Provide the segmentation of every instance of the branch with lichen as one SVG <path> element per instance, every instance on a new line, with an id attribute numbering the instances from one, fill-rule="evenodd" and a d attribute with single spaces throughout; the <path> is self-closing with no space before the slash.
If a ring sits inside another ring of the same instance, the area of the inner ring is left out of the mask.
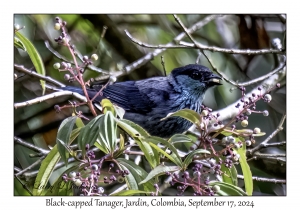
<path id="1" fill-rule="evenodd" d="M 187 36 L 191 39 L 192 43 L 188 43 L 183 41 L 177 40 L 176 40 L 178 44 L 169 44 L 171 43 L 164 45 L 161 44 L 157 45 L 153 45 L 146 43 L 140 41 L 136 39 L 126 30 L 125 31 L 126 35 L 129 37 L 132 42 L 142 47 L 154 49 L 185 49 L 195 49 L 206 50 L 214 52 L 218 52 L 232 54 L 252 55 L 273 54 L 284 54 L 285 52 L 281 49 L 256 49 L 258 50 L 250 49 L 231 49 L 223 48 L 212 46 L 207 46 L 198 42 L 192 38 L 191 38 L 190 34 L 191 34 L 190 30 L 184 27 L 179 17 L 175 15 L 174 14 L 175 19 L 184 30 Z"/>
<path id="2" fill-rule="evenodd" d="M 252 176 L 252 179 L 255 181 L 263 182 L 267 182 L 277 184 L 286 184 L 286 180 L 284 179 L 269 178 L 254 176 Z M 238 173 L 237 178 L 240 179 L 244 180 L 244 176 L 239 174 Z"/>
<path id="3" fill-rule="evenodd" d="M 164 52 L 168 48 L 160 48 L 162 49 L 157 49 L 152 52 L 147 54 L 143 57 L 132 63 L 128 65 L 123 68 L 123 72 L 116 72 L 115 75 L 117 77 L 128 74 L 134 70 L 140 67 L 150 61 L 155 57 Z M 194 24 L 186 30 L 191 34 L 198 30 L 213 20 L 219 17 L 221 17 L 224 15 L 209 15 L 202 20 Z M 176 43 L 177 43 L 185 37 L 187 35 L 183 32 L 182 32 L 174 38 L 172 42 L 170 42 L 164 46 L 173 46 L 175 42 Z M 126 29 L 125 32 L 128 36 L 129 33 Z"/>

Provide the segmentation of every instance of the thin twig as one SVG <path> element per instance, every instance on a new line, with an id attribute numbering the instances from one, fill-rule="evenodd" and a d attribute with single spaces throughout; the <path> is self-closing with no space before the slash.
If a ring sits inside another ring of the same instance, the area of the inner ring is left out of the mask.
<path id="1" fill-rule="evenodd" d="M 256 160 L 261 159 L 275 161 L 281 164 L 285 164 L 286 162 L 286 161 L 279 157 L 275 157 L 261 156 L 253 156 L 253 157 L 246 160 L 249 162 L 253 160 Z M 273 154 L 268 154 L 271 155 Z"/>
<path id="2" fill-rule="evenodd" d="M 104 25 L 103 28 L 100 38 L 97 51 L 98 51 L 99 55 L 99 57 L 100 59 L 102 54 L 101 53 L 101 48 L 104 37 L 108 28 L 108 27 Z"/>
<path id="3" fill-rule="evenodd" d="M 59 59 L 66 62 L 73 64 L 74 64 L 74 61 L 69 60 L 64 57 L 64 56 L 60 54 L 52 48 L 48 41 L 45 41 L 45 45 L 48 50 Z M 93 65 L 87 65 L 87 68 L 94 71 L 98 73 L 105 74 L 109 74 L 107 70 L 102 69 Z M 76 53 L 81 61 L 83 60 L 81 55 L 80 53 L 79 55 L 77 50 Z M 74 50 L 76 50 L 75 47 Z"/>
<path id="4" fill-rule="evenodd" d="M 161 63 L 163 67 L 164 75 L 164 76 L 168 76 L 167 75 L 165 67 L 164 57 L 162 55 L 161 57 Z"/>
<path id="5" fill-rule="evenodd" d="M 82 89 L 87 100 L 87 104 L 90 109 L 90 110 L 95 118 L 97 115 L 97 114 L 95 110 L 92 102 L 89 98 L 88 92 L 87 92 L 85 83 L 83 78 L 83 74 L 80 72 L 80 68 L 77 62 L 77 60 L 73 50 L 72 51 L 72 47 L 70 45 L 69 41 L 66 41 L 65 44 L 69 50 L 70 53 L 73 59 L 75 67 L 75 70 L 77 74 L 77 78 L 76 76 L 75 78 L 81 86 Z M 64 33 L 67 34 L 66 28 L 64 27 L 61 28 Z"/>
<path id="6" fill-rule="evenodd" d="M 244 96 L 244 98 L 247 98 L 252 97 L 252 93 L 255 93 L 256 95 L 261 94 L 265 94 L 269 89 L 269 87 L 273 87 L 278 83 L 279 83 L 285 78 L 286 74 L 286 68 L 283 69 L 283 70 L 273 75 L 267 79 L 265 80 L 257 86 L 255 87 Z M 211 114 L 215 116 L 218 112 L 220 115 L 218 118 L 219 121 L 224 121 L 228 119 L 231 119 L 237 115 L 240 111 L 239 109 L 235 107 L 237 103 L 240 103 L 240 99 L 235 102 L 220 110 L 212 112 Z M 258 87 L 266 87 L 259 91 L 258 92 Z M 215 122 L 211 121 L 209 123 L 210 125 L 214 123 Z M 218 129 L 218 127 L 214 127 L 214 131 L 216 129 Z"/>
<path id="7" fill-rule="evenodd" d="M 200 61 L 200 59 L 202 55 L 201 51 L 199 51 L 195 64 L 196 63 L 197 65 Z"/>
<path id="8" fill-rule="evenodd" d="M 102 91 L 107 87 L 110 82 L 110 79 L 106 84 L 101 87 L 101 88 L 95 95 L 91 100 L 92 101 L 94 101 L 101 93 L 102 95 Z"/>
<path id="9" fill-rule="evenodd" d="M 255 147 L 253 149 L 247 150 L 247 156 L 252 156 L 254 153 L 262 148 L 265 148 L 268 142 L 269 141 L 279 132 L 283 130 L 283 127 L 282 126 L 285 121 L 286 117 L 286 114 L 284 114 L 276 130 L 272 131 L 274 132 L 268 136 L 265 140 Z"/>
<path id="10" fill-rule="evenodd" d="M 29 188 L 28 188 L 26 184 L 23 184 L 23 183 L 19 177 L 17 176 L 15 176 L 15 177 L 20 183 L 27 192 L 32 196 L 33 194 Z"/>
<path id="11" fill-rule="evenodd" d="M 186 35 L 190 38 L 193 43 L 189 43 L 181 41 L 180 40 L 179 45 L 172 44 L 172 45 L 168 44 L 164 45 L 152 45 L 140 41 L 131 36 L 131 35 L 126 29 L 125 31 L 126 35 L 131 39 L 131 41 L 138 45 L 142 47 L 156 49 L 182 49 L 182 48 L 206 50 L 214 52 L 219 52 L 231 54 L 255 55 L 267 54 L 271 53 L 276 54 L 282 54 L 285 52 L 284 51 L 277 49 L 271 49 L 273 48 L 267 49 L 256 49 L 258 50 L 250 49 L 231 49 L 223 48 L 212 46 L 207 46 L 196 41 L 192 38 L 191 38 L 189 30 L 185 30 Z M 175 15 L 174 14 L 175 19 L 179 24 L 182 28 L 183 24 L 180 19 Z"/>
<path id="12" fill-rule="evenodd" d="M 57 92 L 46 95 L 39 97 L 38 97 L 34 99 L 23 102 L 13 104 L 15 109 L 28 106 L 35 104 L 40 103 L 47 100 L 55 98 L 62 96 L 72 95 L 73 96 L 85 102 L 87 102 L 86 98 L 80 94 L 69 91 L 59 91 L 61 92 Z"/>
<path id="13" fill-rule="evenodd" d="M 267 178 L 262 177 L 252 176 L 252 180 L 262 182 L 268 182 L 276 184 L 286 184 L 286 180 L 284 179 Z M 238 173 L 237 178 L 240 179 L 244 179 L 244 176 L 243 175 L 239 175 Z"/>
<path id="14" fill-rule="evenodd" d="M 47 155 L 50 151 L 51 150 L 46 150 L 34 145 L 23 140 L 22 139 L 15 136 L 14 137 L 14 143 L 16 143 L 30 149 L 39 153 L 41 153 L 45 155 Z"/>
<path id="15" fill-rule="evenodd" d="M 16 172 L 20 172 L 21 170 L 21 169 L 15 166 L 14 167 L 14 171 Z"/>
<path id="16" fill-rule="evenodd" d="M 38 73 L 32 70 L 30 70 L 26 68 L 22 65 L 14 64 L 14 68 L 19 71 L 23 72 L 27 74 L 43 80 L 51 83 L 60 87 L 64 87 L 65 85 L 54 79 L 48 76 L 45 76 Z"/>
<path id="17" fill-rule="evenodd" d="M 129 73 L 134 70 L 140 67 L 148 62 L 166 50 L 166 48 L 162 48 L 164 49 L 157 49 L 152 52 L 147 54 L 143 57 L 136 61 L 124 67 L 123 72 L 117 72 L 113 75 L 117 77 L 118 77 Z M 209 15 L 202 20 L 196 23 L 189 28 L 188 31 L 191 34 L 198 30 L 211 21 L 219 17 L 221 17 L 224 15 Z M 165 46 L 170 46 L 174 45 L 174 42 L 177 43 L 185 37 L 186 35 L 185 33 L 181 33 L 175 37 L 172 42 L 169 43 Z M 126 35 L 127 33 L 129 34 L 127 30 L 125 30 Z"/>
<path id="18" fill-rule="evenodd" d="M 198 42 L 193 43 L 189 43 L 182 41 L 179 42 L 180 45 L 178 46 L 183 46 L 187 48 L 193 48 L 195 49 L 206 50 L 214 52 L 220 52 L 229 54 L 233 54 L 252 55 L 273 54 L 284 54 L 285 52 L 286 51 L 275 49 L 271 49 L 273 48 L 267 49 L 231 49 L 223 48 L 212 46 L 208 46 L 201 44 Z"/>
<path id="19" fill-rule="evenodd" d="M 24 169 L 16 174 L 15 175 L 15 176 L 19 176 L 32 169 L 39 164 L 45 159 L 45 156 L 43 156 L 37 160 L 29 166 Z"/>
<path id="20" fill-rule="evenodd" d="M 37 175 L 39 171 L 38 170 L 34 170 L 36 171 L 26 172 L 22 175 L 27 178 L 31 178 L 36 176 Z M 65 163 L 66 162 L 60 162 L 56 164 L 54 168 L 54 170 L 57 170 L 58 169 L 66 166 Z M 72 157 L 68 159 L 68 162 L 69 164 L 78 161 L 74 158 Z M 96 147 L 92 149 L 92 151 L 97 152 L 101 151 Z M 79 154 L 78 157 L 81 157 L 81 154 Z M 74 147 L 74 148 L 76 148 L 75 144 Z M 71 146 L 72 147 L 73 149 L 73 146 Z"/>
<path id="21" fill-rule="evenodd" d="M 109 194 L 110 195 L 114 194 L 123 190 L 127 189 L 128 188 L 127 184 L 125 184 L 120 187 L 116 189 L 116 190 Z"/>
<path id="22" fill-rule="evenodd" d="M 58 52 L 53 49 L 47 39 L 45 42 L 44 42 L 47 49 L 54 55 L 59 59 L 68 63 L 74 64 L 75 63 L 71 60 L 69 60 L 62 55 L 58 53 Z"/>
<path id="23" fill-rule="evenodd" d="M 211 65 L 214 71 L 215 71 L 226 81 L 234 86 L 239 87 L 244 86 L 248 86 L 264 80 L 267 79 L 273 75 L 277 73 L 283 69 L 286 65 L 285 56 L 282 57 L 284 57 L 284 61 L 282 62 L 280 62 L 279 66 L 269 73 L 260 77 L 246 82 L 238 83 L 235 82 L 231 80 L 226 78 L 226 76 L 222 73 L 215 67 L 214 66 L 208 57 L 206 57 L 209 62 Z"/>
<path id="24" fill-rule="evenodd" d="M 271 157 L 286 157 L 286 154 L 268 154 L 257 152 L 255 152 L 255 156 L 258 158 Z"/>
<path id="25" fill-rule="evenodd" d="M 262 146 L 263 148 L 272 147 L 277 147 L 286 145 L 286 141 L 281 141 L 283 142 L 277 142 L 273 143 L 265 144 Z"/>
<path id="26" fill-rule="evenodd" d="M 126 150 L 125 149 L 124 154 L 131 155 L 139 155 L 143 156 L 144 154 L 145 153 L 138 151 L 134 151 Z"/>

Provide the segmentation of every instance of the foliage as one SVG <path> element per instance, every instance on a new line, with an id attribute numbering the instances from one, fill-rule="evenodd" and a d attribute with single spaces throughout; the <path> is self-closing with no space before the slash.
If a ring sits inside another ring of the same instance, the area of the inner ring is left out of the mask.
<path id="1" fill-rule="evenodd" d="M 244 70 L 238 59 L 230 55 L 227 48 L 212 48 L 203 46 L 198 48 L 188 48 L 192 44 L 197 45 L 191 36 L 192 31 L 185 28 L 179 20 L 183 19 L 192 26 L 196 19 L 202 18 L 203 23 L 211 17 L 217 19 L 214 23 L 203 26 L 194 36 L 200 43 L 205 41 L 210 45 L 221 45 L 222 33 L 216 33 L 217 29 L 225 31 L 232 28 L 224 23 L 221 16 L 175 16 L 175 20 L 168 15 L 165 20 L 170 25 L 162 24 L 157 41 L 152 29 L 145 27 L 132 28 L 132 33 L 144 43 L 138 41 L 139 47 L 128 49 L 131 55 L 125 58 L 113 49 L 113 43 L 108 40 L 113 37 L 112 31 L 105 34 L 107 28 L 103 27 L 100 37 L 93 28 L 94 16 L 67 15 L 54 18 L 54 28 L 60 32 L 58 39 L 54 29 L 43 30 L 56 48 L 47 47 L 56 58 L 51 58 L 45 69 L 43 60 L 47 59 L 40 46 L 22 34 L 22 28 L 15 29 L 14 44 L 16 51 L 26 51 L 38 75 L 43 95 L 46 89 L 47 75 L 54 80 L 62 80 L 62 71 L 64 80 L 80 85 L 84 92 L 88 86 L 97 80 L 104 88 L 117 79 L 128 78 L 121 69 L 126 69 L 134 79 L 146 77 L 145 71 L 135 71 L 134 65 L 127 64 L 138 61 L 146 63 L 150 61 L 140 54 L 140 47 L 148 47 L 143 49 L 146 54 L 152 52 L 152 48 L 159 50 L 166 48 L 145 43 L 163 43 L 173 38 L 167 29 L 174 33 L 183 30 L 189 36 L 192 43 L 188 44 L 176 42 L 163 59 L 155 59 L 151 63 L 145 64 L 140 68 L 154 68 L 147 72 L 155 76 L 162 73 L 157 69 L 172 69 L 180 65 L 185 58 L 187 63 L 194 63 L 196 59 L 205 65 L 209 65 L 222 76 L 225 81 L 223 89 L 217 87 L 214 93 L 218 106 L 210 97 L 201 108 L 201 114 L 188 109 L 179 110 L 174 113 L 166 113 L 164 120 L 171 117 L 180 117 L 192 122 L 194 129 L 184 134 L 176 134 L 167 139 L 152 136 L 140 126 L 123 118 L 125 111 L 107 99 L 101 100 L 99 111 L 91 99 L 85 95 L 86 101 L 70 100 L 68 105 L 62 101 L 54 100 L 56 115 L 64 116 L 59 121 L 52 147 L 38 145 L 29 147 L 41 153 L 43 157 L 32 187 L 32 195 L 83 195 L 87 196 L 102 195 L 143 195 L 147 196 L 170 195 L 162 189 L 164 181 L 168 180 L 166 189 L 171 189 L 172 195 L 222 195 L 237 196 L 254 195 L 254 190 L 261 187 L 253 181 L 253 171 L 257 171 L 257 166 L 251 165 L 250 158 L 261 157 L 259 151 L 263 146 L 255 145 L 260 137 L 264 137 L 276 131 L 276 127 L 265 127 L 260 123 L 267 124 L 270 119 L 268 110 L 273 113 L 274 121 L 278 121 L 278 113 L 285 114 L 285 108 L 279 108 L 273 102 L 282 103 L 276 94 L 285 84 L 285 55 L 284 47 L 273 43 L 273 48 L 265 51 L 256 49 L 268 48 L 264 38 L 258 37 L 253 47 L 248 39 L 240 40 L 241 48 L 250 49 L 246 55 L 242 52 L 233 50 L 248 65 Z M 275 72 L 267 76 L 268 72 L 258 72 L 254 71 L 259 62 L 254 59 L 255 54 L 271 71 L 272 62 L 279 66 Z M 163 16 L 135 15 L 131 17 L 136 21 L 140 19 L 146 23 L 156 23 Z M 238 28 L 241 32 L 248 16 L 230 16 L 226 18 L 233 22 L 237 17 L 241 20 Z M 254 73 L 258 77 L 264 77 L 260 85 L 254 87 Z M 42 22 L 49 16 L 33 15 L 33 18 Z M 68 31 L 67 27 L 77 27 L 81 34 L 76 36 L 74 31 Z M 42 99 L 34 99 L 27 103 L 29 109 Z M 253 24 L 257 24 L 259 17 L 249 15 Z M 250 118 L 251 113 L 264 117 L 261 123 L 258 117 Z M 234 85 L 229 94 L 224 91 L 230 85 Z M 222 112 L 221 108 L 226 109 L 227 104 L 232 104 L 231 109 Z M 249 84 L 241 83 L 246 77 L 250 78 Z M 29 115 L 32 119 L 37 110 L 31 110 Z M 57 169 L 58 163 L 65 167 L 63 171 Z M 263 145 L 271 145 L 268 136 Z M 279 33 L 280 39 L 285 40 L 285 33 Z M 211 55 L 203 50 L 218 51 Z M 122 21 L 116 16 L 111 16 L 114 21 Z M 16 55 L 16 61 L 26 62 Z M 261 33 L 267 34 L 264 28 L 259 28 Z M 281 131 L 285 116 L 279 124 Z M 203 56 L 195 56 L 195 49 Z M 278 146 L 286 145 L 281 139 Z M 25 178 L 26 173 L 15 175 Z M 136 42 L 135 38 L 129 35 L 132 42 Z M 250 86 L 250 91 L 246 92 L 246 86 Z M 17 75 L 16 86 L 18 85 L 19 74 Z M 21 123 L 20 119 L 16 119 L 16 124 Z M 242 182 L 238 182 L 239 177 L 243 177 Z M 105 17 L 99 16 L 104 23 Z M 286 157 L 280 153 L 277 157 Z M 129 16 L 124 16 L 129 23 Z M 16 125 L 16 136 L 19 130 Z M 173 47 L 180 43 L 181 47 Z M 135 57 L 135 49 L 139 57 Z M 113 62 L 113 67 L 107 64 Z M 120 24 L 119 29 L 125 26 Z M 42 28 L 47 26 L 37 25 Z M 120 190 L 125 185 L 125 190 Z M 207 94 L 212 96 L 213 92 Z M 101 90 L 96 94 L 101 94 Z"/>

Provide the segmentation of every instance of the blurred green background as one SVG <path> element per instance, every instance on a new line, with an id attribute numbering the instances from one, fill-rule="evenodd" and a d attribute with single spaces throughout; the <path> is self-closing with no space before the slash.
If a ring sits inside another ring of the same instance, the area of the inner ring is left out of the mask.
<path id="1" fill-rule="evenodd" d="M 163 45 L 171 42 L 182 30 L 172 15 L 154 14 L 156 15 L 142 14 L 125 15 L 119 14 L 43 14 L 25 15 L 17 13 L 14 17 L 14 23 L 26 27 L 20 31 L 35 45 L 43 60 L 46 70 L 46 75 L 67 84 L 68 82 L 64 80 L 64 72 L 59 72 L 53 68 L 53 63 L 62 62 L 45 47 L 45 40 L 60 54 L 71 60 L 71 56 L 67 48 L 57 44 L 54 39 L 61 35 L 59 31 L 54 30 L 55 19 L 56 15 L 66 21 L 71 41 L 82 54 L 90 56 L 94 53 L 98 54 L 99 58 L 94 65 L 110 72 L 121 71 L 125 66 L 134 62 L 155 49 L 145 48 L 135 44 L 126 36 L 124 29 L 128 31 L 134 38 L 142 42 L 153 45 Z M 284 45 L 286 25 L 278 15 L 272 14 L 251 14 L 245 15 L 239 14 L 237 15 L 225 15 L 210 22 L 199 30 L 192 34 L 197 41 L 205 45 L 237 49 L 262 49 L 271 47 L 270 43 L 272 39 L 279 38 Z M 14 110 L 15 135 L 42 148 L 47 148 L 54 145 L 57 129 L 61 120 L 71 114 L 67 111 L 57 114 L 53 108 L 54 104 L 64 104 L 69 97 L 62 97 L 31 106 Z M 272 71 L 277 65 L 276 55 L 271 54 L 259 55 L 247 55 L 229 54 L 206 51 L 216 68 L 225 74 L 228 79 L 241 82 L 253 79 Z M 158 56 L 154 57 L 151 61 L 127 75 L 120 77 L 117 81 L 136 80 L 164 74 L 160 56 L 163 56 L 167 73 L 174 68 L 196 62 L 199 55 L 199 50 L 193 49 L 168 49 Z M 273 100 L 269 104 L 262 102 L 257 103 L 257 110 L 268 110 L 270 114 L 268 118 L 254 113 L 249 118 L 249 128 L 260 127 L 262 131 L 266 132 L 266 136 L 257 138 L 256 143 L 263 141 L 277 126 L 283 113 L 286 113 L 286 88 L 284 84 L 272 94 Z M 215 110 L 223 108 L 238 100 L 241 96 L 241 91 L 230 92 L 231 85 L 224 82 L 224 85 L 209 90 L 206 95 L 204 104 Z M 21 102 L 41 96 L 42 92 L 38 80 L 34 78 L 15 71 L 19 77 L 14 83 L 14 102 Z M 253 176 L 285 178 L 285 165 L 279 165 L 275 162 L 256 161 L 252 164 Z M 25 168 L 39 158 L 29 158 L 30 150 L 19 145 L 15 145 L 14 164 L 20 168 Z M 266 183 L 256 183 L 255 194 L 260 195 L 285 195 L 285 186 Z M 29 69 L 33 69 L 33 65 L 26 52 L 14 47 L 14 63 L 23 65 Z M 180 14 L 178 16 L 187 28 L 209 16 L 208 14 Z M 22 195 L 27 194 L 19 183 L 15 181 L 15 195 Z M 268 148 L 265 152 L 274 154 L 285 152 L 285 147 L 281 148 Z M 277 135 L 272 141 L 286 141 L 286 135 L 285 130 Z M 96 72 L 88 70 L 84 75 L 85 80 L 99 76 Z M 199 64 L 211 67 L 203 55 L 199 59 Z M 101 38 L 104 26 L 108 26 L 105 36 Z M 247 92 L 252 90 L 256 85 L 247 87 Z M 189 38 L 184 38 L 183 41 L 190 42 Z M 62 172 L 63 167 L 56 175 Z"/>

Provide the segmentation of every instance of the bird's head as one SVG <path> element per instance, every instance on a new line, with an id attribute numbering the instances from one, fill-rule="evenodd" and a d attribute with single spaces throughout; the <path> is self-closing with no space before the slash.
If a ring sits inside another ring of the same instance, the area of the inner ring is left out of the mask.
<path id="1" fill-rule="evenodd" d="M 208 68 L 204 66 L 196 64 L 192 64 L 181 67 L 180 67 L 173 70 L 169 76 L 169 80 L 174 87 L 176 91 L 187 91 L 192 92 L 203 93 L 210 87 L 217 85 L 221 85 L 220 79 L 221 80 L 222 78 L 217 75 L 213 74 L 211 70 Z"/>

